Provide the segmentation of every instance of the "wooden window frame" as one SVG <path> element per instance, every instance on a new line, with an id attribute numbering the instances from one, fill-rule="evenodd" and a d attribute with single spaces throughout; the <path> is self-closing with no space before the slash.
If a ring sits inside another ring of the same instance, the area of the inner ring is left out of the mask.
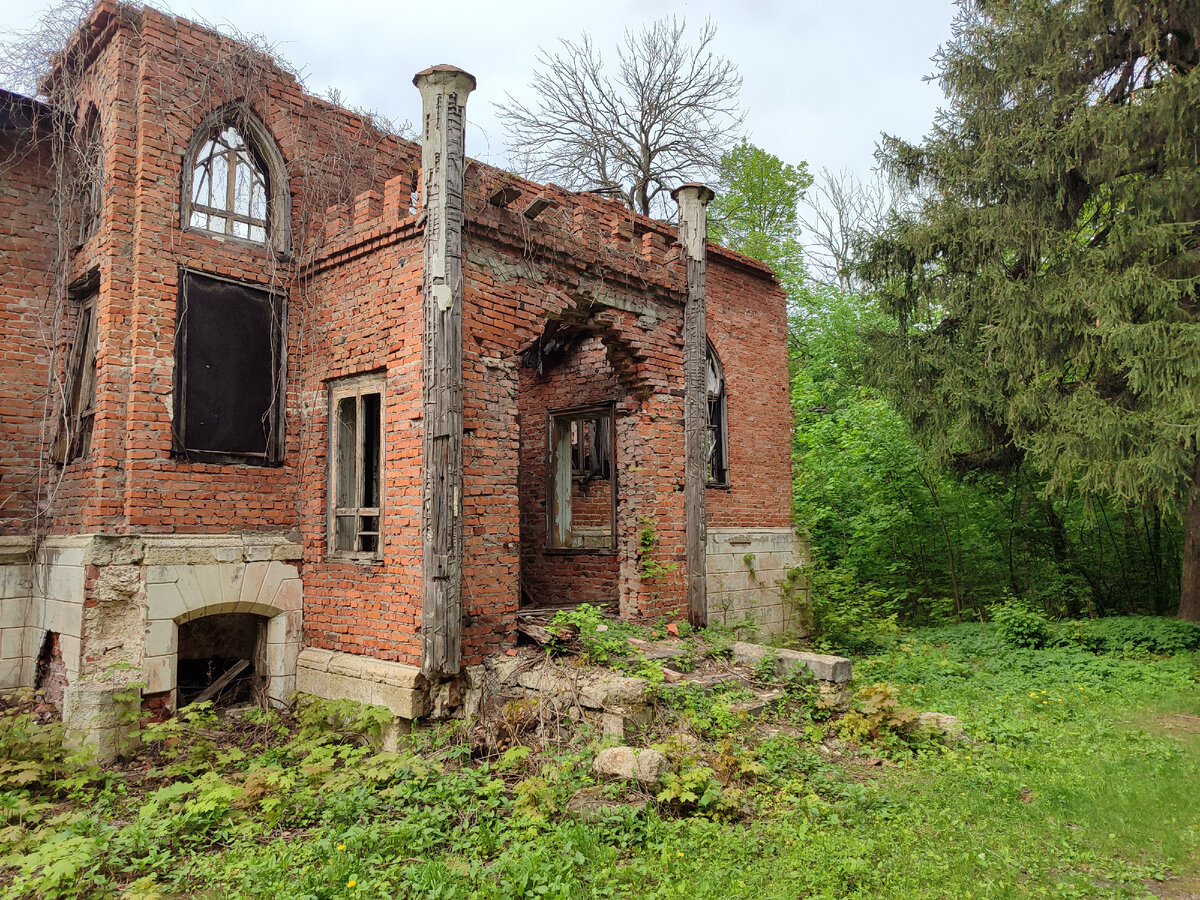
<path id="1" fill-rule="evenodd" d="M 329 401 L 327 516 L 327 554 L 331 559 L 382 562 L 385 533 L 384 524 L 386 489 L 386 433 L 384 427 L 386 419 L 386 372 L 377 372 L 341 378 L 328 383 Z M 342 506 L 337 505 L 339 480 L 342 473 L 339 449 L 339 405 L 350 397 L 356 400 L 356 425 L 353 481 L 356 505 Z M 364 403 L 363 396 L 378 395 L 378 420 L 377 426 L 376 468 L 378 475 L 377 506 L 362 506 L 364 460 L 366 431 L 362 428 Z M 337 519 L 354 517 L 354 542 L 356 549 L 339 549 Z M 376 548 L 368 550 L 357 549 L 362 537 L 374 535 Z M 362 527 L 364 519 L 375 518 L 376 530 L 372 532 Z"/>
<path id="2" fill-rule="evenodd" d="M 183 156 L 180 183 L 180 227 L 186 231 L 206 235 L 254 250 L 268 249 L 285 259 L 289 254 L 291 210 L 290 183 L 286 163 L 271 132 L 249 106 L 243 102 L 236 102 L 211 112 L 197 127 Z M 230 191 L 236 192 L 236 178 L 226 180 L 225 210 L 220 202 L 209 205 L 196 195 L 199 188 L 197 181 L 205 161 L 205 150 L 210 141 L 221 136 L 227 128 L 232 128 L 240 137 L 241 147 L 216 153 L 237 168 L 240 160 L 254 169 L 265 193 L 265 217 L 256 216 L 252 200 L 249 209 L 239 211 L 231 200 Z M 234 233 L 234 221 L 246 228 L 247 237 Z M 262 238 L 249 236 L 251 227 L 265 230 Z M 214 227 L 209 216 L 225 217 L 225 222 Z M 194 213 L 205 221 L 193 223 Z"/>
<path id="3" fill-rule="evenodd" d="M 104 164 L 103 138 L 98 114 L 94 106 L 88 109 L 77 147 L 76 183 L 75 187 L 78 218 L 76 224 L 75 246 L 80 246 L 99 230 L 103 206 Z"/>
<path id="4" fill-rule="evenodd" d="M 77 303 L 74 335 L 69 352 L 62 411 L 58 434 L 52 448 L 52 457 L 59 463 L 65 465 L 90 455 L 96 403 L 96 358 L 98 346 L 98 331 L 96 318 L 98 294 L 93 287 Z"/>
<path id="5" fill-rule="evenodd" d="M 618 470 L 616 444 L 616 421 L 615 402 L 591 404 L 548 410 L 546 421 L 546 524 L 544 552 L 553 555 L 612 555 L 616 553 L 617 535 Z M 577 419 L 604 418 L 609 424 L 609 467 L 610 511 L 609 526 L 610 542 L 607 548 L 565 547 L 555 546 L 556 513 L 558 484 L 559 456 L 556 446 L 556 421 L 562 420 L 568 423 L 564 444 L 566 448 L 566 462 L 562 468 L 567 478 L 568 501 L 572 482 L 577 476 L 572 463 L 574 455 L 570 435 L 569 424 Z"/>
<path id="6" fill-rule="evenodd" d="M 268 166 L 258 153 L 253 142 L 235 122 L 221 121 L 214 125 L 189 160 L 192 172 L 189 189 L 188 227 L 257 244 L 267 244 L 270 237 L 271 186 Z M 225 197 L 217 197 L 213 189 L 213 170 L 218 159 L 222 159 L 225 166 Z M 239 173 L 244 170 L 249 171 L 249 192 L 244 210 L 238 207 L 238 191 Z M 262 192 L 262 218 L 252 215 L 256 189 Z M 206 184 L 210 203 L 202 203 L 196 193 Z M 223 220 L 223 228 L 213 227 L 213 219 Z M 237 234 L 235 228 L 244 225 L 245 234 Z M 254 236 L 255 228 L 261 231 L 261 237 Z M 196 222 L 197 217 L 204 217 L 204 223 Z M 211 146 L 211 152 L 203 155 Z"/>

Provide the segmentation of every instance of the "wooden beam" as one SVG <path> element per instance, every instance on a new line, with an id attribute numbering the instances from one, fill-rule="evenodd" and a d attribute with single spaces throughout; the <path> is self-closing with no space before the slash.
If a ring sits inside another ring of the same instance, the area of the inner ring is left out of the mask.
<path id="1" fill-rule="evenodd" d="M 460 672 L 462 619 L 461 598 L 463 460 L 462 282 L 462 253 L 465 103 L 476 82 L 470 74 L 451 66 L 434 66 L 413 77 L 423 101 L 421 198 L 424 206 L 423 351 L 422 524 L 423 543 L 422 670 L 426 675 L 447 676 Z"/>
<path id="2" fill-rule="evenodd" d="M 240 659 L 232 667 L 217 679 L 191 702 L 187 706 L 208 701 L 215 697 L 250 665 L 250 660 Z"/>
<path id="3" fill-rule="evenodd" d="M 686 270 L 687 292 L 684 314 L 684 354 L 685 508 L 686 577 L 689 621 L 695 628 L 707 624 L 706 557 L 706 487 L 708 478 L 707 415 L 706 257 L 707 235 L 706 207 L 715 194 L 702 184 L 686 184 L 671 192 L 679 207 L 679 238 Z"/>

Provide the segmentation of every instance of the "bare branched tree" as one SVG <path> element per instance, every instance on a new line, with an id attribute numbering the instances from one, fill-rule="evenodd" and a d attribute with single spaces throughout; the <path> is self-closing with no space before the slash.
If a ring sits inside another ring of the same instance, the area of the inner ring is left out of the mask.
<path id="1" fill-rule="evenodd" d="M 717 27 L 707 20 L 694 46 L 685 41 L 686 20 L 661 19 L 637 32 L 628 31 L 618 51 L 615 76 L 605 72 L 603 58 L 585 32 L 578 43 L 562 39 L 560 53 L 538 52 L 539 69 L 530 85 L 537 99 L 529 106 L 508 95 L 508 102 L 496 108 L 509 133 L 510 164 L 528 176 L 578 190 L 593 189 L 621 197 L 633 209 L 648 216 L 653 210 L 664 211 L 667 192 L 682 182 L 712 178 L 722 153 L 730 147 L 744 119 L 738 101 L 742 81 L 735 64 L 710 50 Z"/>
<path id="2" fill-rule="evenodd" d="M 815 183 L 802 200 L 800 219 L 804 235 L 806 263 L 810 277 L 816 282 L 848 291 L 856 287 L 853 266 L 857 236 L 876 230 L 899 202 L 891 186 L 881 177 L 865 182 L 847 169 L 834 173 L 823 167 Z"/>

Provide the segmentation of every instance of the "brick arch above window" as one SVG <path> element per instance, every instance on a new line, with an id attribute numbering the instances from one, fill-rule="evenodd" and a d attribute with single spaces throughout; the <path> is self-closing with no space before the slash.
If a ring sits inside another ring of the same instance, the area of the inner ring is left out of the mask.
<path id="1" fill-rule="evenodd" d="M 290 218 L 290 196 L 285 162 L 270 132 L 258 117 L 244 104 L 231 104 L 212 113 L 197 128 L 185 156 L 182 177 L 182 227 L 230 237 L 251 243 L 267 245 L 281 252 L 287 249 Z"/>

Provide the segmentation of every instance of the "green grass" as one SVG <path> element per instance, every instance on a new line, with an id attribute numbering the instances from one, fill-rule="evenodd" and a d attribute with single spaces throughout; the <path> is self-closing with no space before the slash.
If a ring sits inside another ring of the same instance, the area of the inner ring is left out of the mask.
<path id="1" fill-rule="evenodd" d="M 887 652 L 855 662 L 857 684 L 893 683 L 902 703 L 959 716 L 975 743 L 951 748 L 884 728 L 850 760 L 829 764 L 814 742 L 826 725 L 761 742 L 737 717 L 709 716 L 721 752 L 752 762 L 754 774 L 714 817 L 680 816 L 677 805 L 616 811 L 600 821 L 582 822 L 563 812 L 569 797 L 594 782 L 588 770 L 595 746 L 585 733 L 572 746 L 488 764 L 471 762 L 459 730 L 426 732 L 401 754 L 379 754 L 359 739 L 378 723 L 346 706 L 316 708 L 299 724 L 265 721 L 222 734 L 208 719 L 159 731 L 151 770 L 104 771 L 55 761 L 53 730 L 15 725 L 16 716 L 0 717 L 0 809 L 10 812 L 0 843 L 0 897 L 136 897 L 391 898 L 672 898 L 1149 897 L 1156 880 L 1195 874 L 1200 843 L 1200 735 L 1164 714 L 1200 715 L 1200 654 L 1125 657 L 1060 646 L 1037 650 L 1012 648 L 988 625 L 907 632 Z M 885 766 L 866 766 L 868 757 L 885 757 Z"/>

